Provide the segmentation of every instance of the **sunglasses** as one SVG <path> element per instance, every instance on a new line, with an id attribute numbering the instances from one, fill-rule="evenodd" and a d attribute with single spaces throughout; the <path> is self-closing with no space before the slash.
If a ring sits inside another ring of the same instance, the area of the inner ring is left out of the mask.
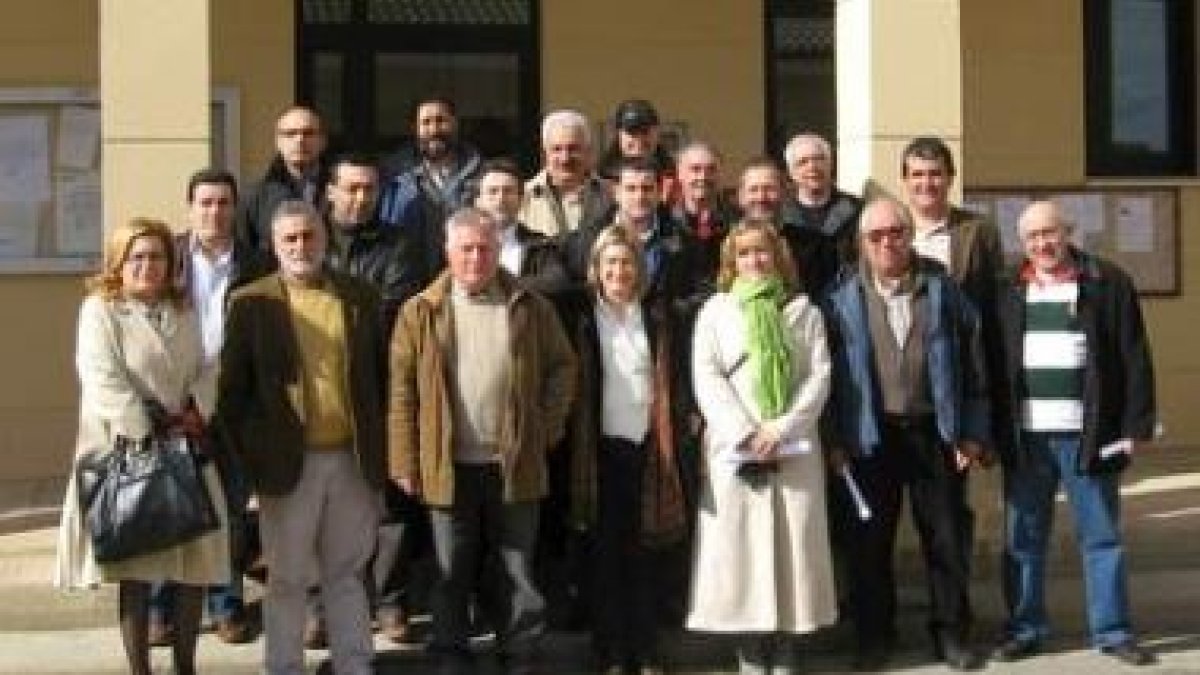
<path id="1" fill-rule="evenodd" d="M 904 226 L 896 226 L 892 227 L 882 228 L 866 231 L 863 236 L 871 243 L 877 244 L 886 239 L 892 241 L 902 240 L 907 237 L 908 232 L 908 228 Z"/>

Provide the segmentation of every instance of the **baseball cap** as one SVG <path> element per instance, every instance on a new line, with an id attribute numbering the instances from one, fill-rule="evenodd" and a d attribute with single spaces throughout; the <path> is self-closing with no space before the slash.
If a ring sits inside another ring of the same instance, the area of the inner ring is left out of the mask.
<path id="1" fill-rule="evenodd" d="M 659 124 L 659 116 L 651 103 L 643 99 L 628 99 L 619 104 L 614 115 L 614 123 L 618 129 L 626 131 L 635 131 Z"/>

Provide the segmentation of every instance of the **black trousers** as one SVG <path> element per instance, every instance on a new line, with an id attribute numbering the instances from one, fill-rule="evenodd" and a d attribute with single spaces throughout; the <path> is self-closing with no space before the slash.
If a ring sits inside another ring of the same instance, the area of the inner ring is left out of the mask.
<path id="1" fill-rule="evenodd" d="M 643 664 L 655 658 L 657 618 L 653 581 L 653 558 L 641 540 L 642 481 L 646 468 L 648 450 L 642 445 L 618 438 L 602 437 L 597 456 L 597 520 L 595 528 L 594 589 L 594 645 L 601 659 L 611 664 L 630 662 Z"/>
<path id="2" fill-rule="evenodd" d="M 927 571 L 931 609 L 929 628 L 935 637 L 965 638 L 972 618 L 969 599 L 969 565 L 963 553 L 968 528 L 963 521 L 970 513 L 965 494 L 965 475 L 955 470 L 952 450 L 940 441 L 932 417 L 885 417 L 881 423 L 882 447 L 873 457 L 852 459 L 852 469 L 873 514 L 865 523 L 854 514 L 844 515 L 853 618 L 860 645 L 890 641 L 895 633 L 896 589 L 893 561 L 895 538 L 905 487 L 908 491 L 912 515 Z"/>
<path id="3" fill-rule="evenodd" d="M 545 629 L 545 602 L 535 586 L 532 575 L 532 559 L 538 526 L 539 503 L 535 501 L 508 503 L 503 502 L 503 479 L 497 465 L 455 463 L 454 504 L 449 508 L 430 508 L 429 515 L 439 574 L 433 597 L 433 645 L 435 649 L 455 651 L 467 649 L 469 642 L 469 602 L 473 592 L 477 592 L 497 633 L 499 649 L 515 653 L 532 651 Z M 480 564 L 489 559 L 498 560 L 499 574 L 480 574 Z M 492 587 L 478 588 L 480 580 Z"/>

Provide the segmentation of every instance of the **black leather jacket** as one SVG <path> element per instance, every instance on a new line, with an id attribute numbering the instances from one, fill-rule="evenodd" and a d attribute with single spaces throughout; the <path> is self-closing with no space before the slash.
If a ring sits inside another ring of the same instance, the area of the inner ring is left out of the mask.
<path id="1" fill-rule="evenodd" d="M 330 235 L 326 260 L 329 267 L 369 283 L 379 291 L 383 299 L 384 324 L 389 335 L 400 307 L 408 298 L 423 289 L 428 280 L 421 248 L 405 228 L 386 228 L 374 221 L 363 224 L 352 231 L 339 230 L 327 219 Z"/>

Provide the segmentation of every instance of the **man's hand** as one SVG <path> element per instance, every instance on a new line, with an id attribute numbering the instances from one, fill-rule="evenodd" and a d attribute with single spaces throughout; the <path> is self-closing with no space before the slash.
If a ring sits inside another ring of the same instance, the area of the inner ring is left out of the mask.
<path id="1" fill-rule="evenodd" d="M 827 467 L 834 473 L 840 473 L 842 469 L 849 461 L 848 455 L 844 449 L 832 447 L 825 450 L 825 459 Z"/>
<path id="2" fill-rule="evenodd" d="M 958 472 L 964 472 L 971 468 L 973 465 L 982 466 L 985 457 L 985 453 L 981 445 L 975 441 L 969 440 L 963 440 L 958 443 L 954 450 L 955 458 L 955 466 Z"/>
<path id="3" fill-rule="evenodd" d="M 413 477 L 404 477 L 396 479 L 397 484 L 402 492 L 412 497 L 419 497 L 421 494 L 421 486 L 419 478 Z"/>

